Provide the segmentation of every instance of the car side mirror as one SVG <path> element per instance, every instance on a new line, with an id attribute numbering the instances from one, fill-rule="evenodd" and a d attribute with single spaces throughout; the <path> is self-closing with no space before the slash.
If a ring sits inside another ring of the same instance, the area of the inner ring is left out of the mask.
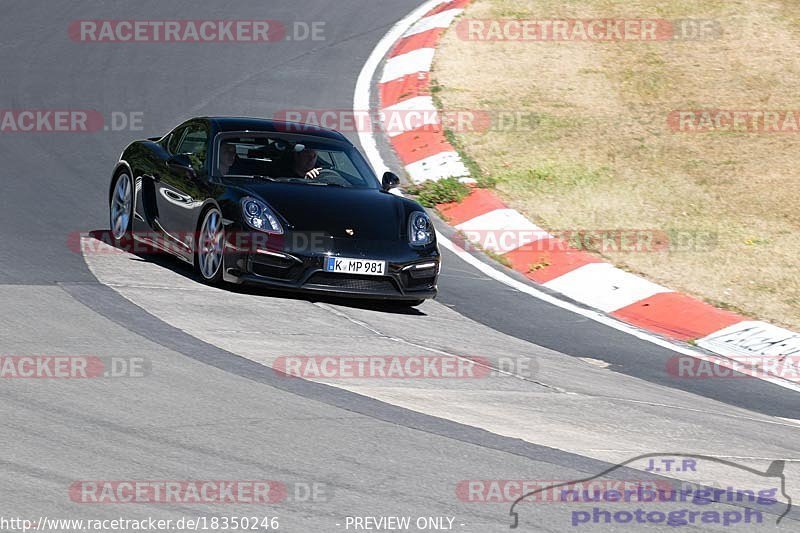
<path id="1" fill-rule="evenodd" d="M 400 183 L 400 178 L 395 174 L 391 172 L 385 172 L 382 179 L 382 189 L 385 191 L 389 191 L 390 189 L 398 187 Z"/>
<path id="2" fill-rule="evenodd" d="M 167 166 L 171 169 L 180 172 L 186 172 L 190 177 L 194 178 L 196 174 L 188 155 L 184 154 L 178 154 L 171 157 L 167 160 Z"/>

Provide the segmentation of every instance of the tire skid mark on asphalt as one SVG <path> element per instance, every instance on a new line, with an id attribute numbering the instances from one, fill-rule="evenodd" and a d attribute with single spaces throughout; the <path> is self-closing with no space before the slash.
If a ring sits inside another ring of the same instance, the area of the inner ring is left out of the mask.
<path id="1" fill-rule="evenodd" d="M 372 332 L 376 335 L 380 337 L 435 353 L 444 356 L 457 358 L 463 360 L 470 361 L 472 360 L 454 352 L 449 352 L 433 347 L 414 342 L 400 337 L 387 335 L 381 332 L 377 329 L 364 322 L 354 318 L 328 304 L 320 303 L 314 304 L 319 306 L 360 326 Z M 519 374 L 506 371 L 496 366 L 488 365 L 478 362 L 473 362 L 477 366 L 486 368 L 492 371 L 500 373 L 510 377 L 527 381 L 559 393 L 567 393 L 569 392 L 559 387 L 536 380 Z"/>

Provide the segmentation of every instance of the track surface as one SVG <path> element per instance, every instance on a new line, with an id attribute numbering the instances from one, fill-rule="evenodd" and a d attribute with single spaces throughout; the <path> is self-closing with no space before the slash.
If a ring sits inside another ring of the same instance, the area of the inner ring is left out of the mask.
<path id="1" fill-rule="evenodd" d="M 508 524 L 508 505 L 463 503 L 455 496 L 456 483 L 471 479 L 569 480 L 590 476 L 636 454 L 663 450 L 742 457 L 762 468 L 772 457 L 798 461 L 798 424 L 798 395 L 754 380 L 678 382 L 664 375 L 669 352 L 509 290 L 447 254 L 439 299 L 410 314 L 254 292 L 215 291 L 196 284 L 181 265 L 171 261 L 150 262 L 115 256 L 85 257 L 66 246 L 70 233 L 106 228 L 106 187 L 115 158 L 130 139 L 160 134 L 187 117 L 205 114 L 270 116 L 283 108 L 349 108 L 358 71 L 384 32 L 418 4 L 402 0 L 342 0 L 334 4 L 319 2 L 113 2 L 57 5 L 49 2 L 8 2 L 0 25 L 3 109 L 91 109 L 143 113 L 144 132 L 1 134 L 2 190 L 0 197 L 0 354 L 85 354 L 146 357 L 153 369 L 146 378 L 72 382 L 7 380 L 0 389 L 2 419 L 0 499 L 5 516 L 75 518 L 267 514 L 280 516 L 283 531 L 344 531 L 345 516 L 455 516 L 454 528 L 464 531 L 504 531 Z M 533 381 L 505 377 L 480 383 L 326 384 L 278 379 L 266 367 L 274 356 L 313 353 L 407 354 L 434 350 L 489 357 L 531 357 L 539 370 Z M 69 501 L 68 485 L 84 479 L 265 479 L 326 484 L 328 498 L 310 502 L 290 501 L 267 509 L 236 505 L 80 505 Z M 263 19 L 325 21 L 325 40 L 266 44 L 80 44 L 68 40 L 67 24 L 74 19 Z M 545 506 L 521 515 L 527 530 L 562 531 L 569 527 L 569 508 Z M 800 468 L 789 462 L 787 483 L 800 487 Z M 587 364 L 578 357 L 607 361 L 609 369 Z M 797 529 L 796 514 L 782 526 Z"/>

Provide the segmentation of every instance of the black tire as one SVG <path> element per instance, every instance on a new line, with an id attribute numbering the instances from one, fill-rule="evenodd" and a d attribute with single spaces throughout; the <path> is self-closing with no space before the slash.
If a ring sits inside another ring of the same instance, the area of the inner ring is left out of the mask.
<path id="1" fill-rule="evenodd" d="M 133 181 L 129 174 L 125 171 L 121 171 L 115 176 L 109 199 L 109 212 L 110 230 L 115 246 L 122 249 L 130 250 L 132 243 L 132 232 L 134 201 L 135 194 Z"/>
<path id="2" fill-rule="evenodd" d="M 201 216 L 197 234 L 195 238 L 194 263 L 195 271 L 201 280 L 206 284 L 219 287 L 222 283 L 224 264 L 224 245 L 225 241 L 224 228 L 222 224 L 222 215 L 219 209 L 215 207 L 209 207 Z M 212 238 L 209 228 L 213 224 L 216 238 Z M 217 259 L 210 259 L 213 254 Z"/>

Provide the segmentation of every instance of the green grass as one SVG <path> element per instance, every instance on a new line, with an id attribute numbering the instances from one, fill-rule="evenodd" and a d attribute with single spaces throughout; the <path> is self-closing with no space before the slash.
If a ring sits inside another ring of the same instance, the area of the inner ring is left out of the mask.
<path id="1" fill-rule="evenodd" d="M 549 161 L 528 168 L 511 170 L 498 176 L 498 180 L 508 184 L 512 188 L 516 185 L 543 191 L 559 189 L 566 187 L 573 188 L 591 185 L 597 183 L 610 177 L 610 171 L 605 168 L 592 169 L 580 164 L 568 164 Z"/>
<path id="2" fill-rule="evenodd" d="M 508 268 L 512 268 L 512 264 L 510 260 L 506 257 L 491 250 L 483 249 L 482 251 L 490 258 Z"/>
<path id="3" fill-rule="evenodd" d="M 428 181 L 418 185 L 413 185 L 406 188 L 406 192 L 412 195 L 416 196 L 417 201 L 426 207 L 434 207 L 438 204 L 453 202 L 459 202 L 465 198 L 469 193 L 469 187 L 461 182 L 456 178 L 447 178 L 437 181 Z"/>

